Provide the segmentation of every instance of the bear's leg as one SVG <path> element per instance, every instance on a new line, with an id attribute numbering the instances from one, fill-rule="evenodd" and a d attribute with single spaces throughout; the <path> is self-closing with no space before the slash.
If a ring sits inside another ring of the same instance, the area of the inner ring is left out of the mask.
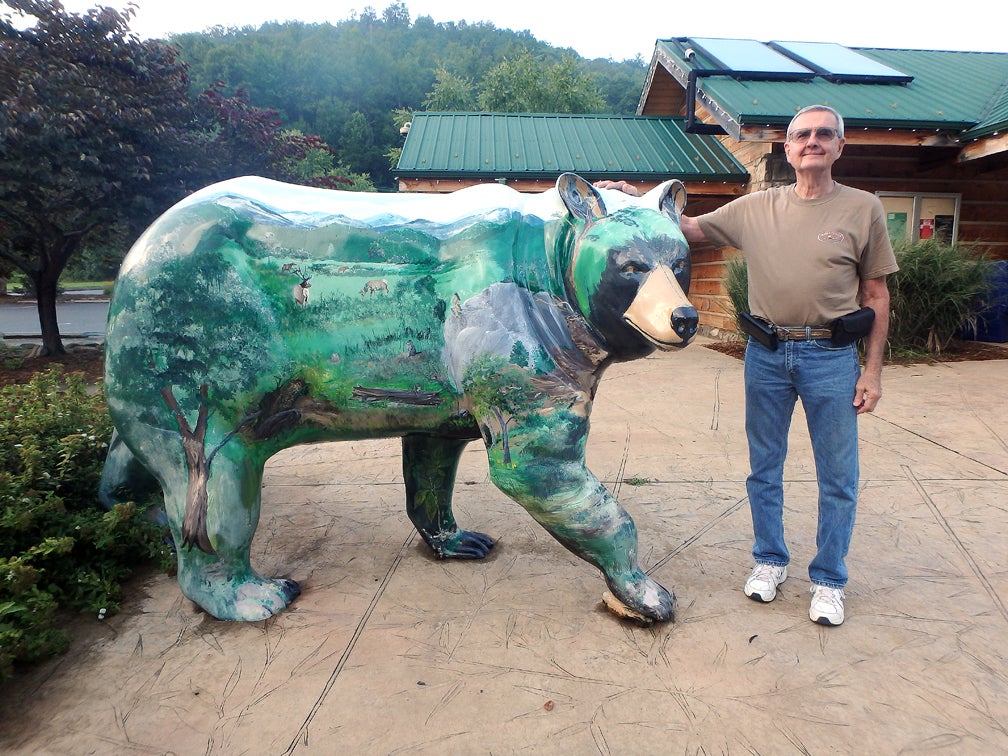
<path id="1" fill-rule="evenodd" d="M 117 431 L 113 431 L 99 484 L 98 498 L 103 507 L 110 510 L 117 504 L 130 499 L 142 502 L 160 490 L 160 486 L 156 479 L 150 472 L 133 454 L 125 444 Z M 148 513 L 148 517 L 154 522 L 160 525 L 168 524 L 164 511 L 159 507 L 153 507 Z"/>
<path id="2" fill-rule="evenodd" d="M 233 460 L 219 453 L 213 459 L 207 484 L 206 534 L 216 553 L 206 553 L 194 545 L 183 545 L 182 529 L 189 487 L 187 474 L 173 476 L 173 482 L 166 485 L 165 500 L 173 535 L 178 546 L 178 582 L 183 593 L 215 618 L 223 620 L 256 621 L 265 619 L 283 610 L 301 590 L 294 580 L 284 578 L 266 579 L 251 568 L 249 552 L 259 518 L 263 466 L 246 458 Z"/>
<path id="3" fill-rule="evenodd" d="M 417 434 L 402 437 L 403 469 L 406 491 L 406 503 L 408 516 L 426 543 L 442 558 L 484 558 L 493 546 L 493 539 L 483 534 L 459 529 L 454 517 L 451 504 L 455 477 L 461 455 L 469 440 Z"/>
<path id="4" fill-rule="evenodd" d="M 600 569 L 610 590 L 626 607 L 650 619 L 664 621 L 674 619 L 675 596 L 644 574 L 637 562 L 638 539 L 635 524 L 630 516 L 586 467 L 575 462 L 539 458 L 534 469 L 527 469 L 517 476 L 515 470 L 495 464 L 491 457 L 491 477 L 498 487 L 521 504 L 555 539 L 572 552 Z"/>

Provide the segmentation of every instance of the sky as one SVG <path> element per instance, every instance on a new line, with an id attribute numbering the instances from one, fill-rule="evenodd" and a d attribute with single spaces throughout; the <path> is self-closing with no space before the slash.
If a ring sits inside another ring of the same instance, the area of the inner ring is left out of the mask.
<path id="1" fill-rule="evenodd" d="M 849 0 L 845 2 L 812 2 L 754 3 L 750 0 L 694 0 L 690 2 L 651 0 L 508 0 L 489 2 L 474 0 L 404 0 L 412 21 L 427 15 L 437 22 L 489 22 L 498 28 L 529 32 L 537 39 L 559 48 L 571 48 L 585 58 L 651 59 L 656 39 L 687 36 L 753 39 L 763 42 L 775 41 L 835 42 L 850 47 L 884 47 L 917 49 L 1008 52 L 1008 36 L 1002 23 L 981 23 L 984 16 L 946 3 L 899 3 L 876 0 Z M 203 30 L 216 25 L 228 27 L 258 26 L 269 21 L 299 20 L 310 23 L 335 22 L 355 17 L 369 5 L 380 16 L 391 0 L 133 0 L 138 7 L 130 28 L 140 36 L 162 38 L 169 34 Z M 123 9 L 129 0 L 62 0 L 66 10 L 79 13 L 99 4 Z"/>

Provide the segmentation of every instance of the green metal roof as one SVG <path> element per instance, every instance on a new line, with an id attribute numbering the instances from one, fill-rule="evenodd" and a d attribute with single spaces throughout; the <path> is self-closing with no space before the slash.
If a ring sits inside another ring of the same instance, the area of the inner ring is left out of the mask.
<path id="1" fill-rule="evenodd" d="M 952 132 L 966 138 L 989 135 L 1005 128 L 1008 123 L 1008 53 L 994 53 L 864 48 L 849 48 L 855 52 L 911 76 L 910 83 L 838 83 L 818 75 L 806 81 L 773 80 L 745 74 L 706 76 L 699 72 L 697 87 L 739 125 L 785 125 L 801 106 L 814 103 L 828 104 L 840 111 L 849 128 L 929 129 Z M 699 49 L 688 59 L 685 53 L 689 46 L 689 37 L 657 41 L 656 53 L 672 64 L 684 78 L 693 70 L 721 68 L 718 61 Z"/>
<path id="2" fill-rule="evenodd" d="M 606 177 L 719 181 L 746 181 L 749 174 L 716 138 L 683 133 L 682 118 L 660 117 L 550 114 L 416 113 L 413 119 L 395 172 L 402 178 L 421 177 L 438 178 L 483 177 L 493 179 L 550 179 L 570 170 L 592 180 Z"/>

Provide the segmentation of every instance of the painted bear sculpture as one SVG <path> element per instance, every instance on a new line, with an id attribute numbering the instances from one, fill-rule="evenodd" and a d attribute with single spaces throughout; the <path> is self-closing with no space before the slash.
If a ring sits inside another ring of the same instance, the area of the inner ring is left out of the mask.
<path id="1" fill-rule="evenodd" d="M 458 528 L 450 505 L 457 466 L 465 445 L 481 438 L 488 452 L 490 479 L 569 550 L 600 569 L 612 594 L 633 614 L 651 621 L 672 620 L 675 597 L 639 569 L 635 523 L 584 464 L 590 409 L 605 366 L 686 345 L 697 331 L 697 315 L 686 296 L 690 274 L 688 248 L 678 224 L 686 193 L 680 181 L 667 182 L 640 198 L 595 188 L 576 174 L 562 174 L 552 190 L 525 195 L 499 183 L 468 188 L 446 195 L 350 193 L 293 186 L 248 176 L 201 189 L 166 212 L 140 237 L 123 262 L 110 305 L 106 343 L 105 387 L 115 430 L 99 493 L 105 503 L 146 485 L 160 486 L 178 560 L 178 580 L 183 593 L 215 618 L 254 621 L 282 611 L 301 590 L 293 579 L 262 577 L 250 565 L 250 547 L 259 518 L 261 480 L 266 459 L 285 447 L 319 441 L 401 436 L 407 514 L 424 540 L 439 557 L 483 558 L 494 544 L 489 536 Z"/>

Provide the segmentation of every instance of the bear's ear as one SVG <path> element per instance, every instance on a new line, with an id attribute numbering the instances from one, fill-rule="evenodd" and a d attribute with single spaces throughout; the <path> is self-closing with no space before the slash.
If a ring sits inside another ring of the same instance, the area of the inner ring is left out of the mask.
<path id="1" fill-rule="evenodd" d="M 671 180 L 664 186 L 659 203 L 660 210 L 678 223 L 686 206 L 687 194 L 684 184 L 678 180 Z"/>
<path id="2" fill-rule="evenodd" d="M 561 175 L 556 182 L 556 187 L 569 212 L 574 216 L 583 220 L 589 224 L 606 216 L 607 212 L 600 194 L 593 186 L 581 177 L 573 173 L 568 172 Z"/>

